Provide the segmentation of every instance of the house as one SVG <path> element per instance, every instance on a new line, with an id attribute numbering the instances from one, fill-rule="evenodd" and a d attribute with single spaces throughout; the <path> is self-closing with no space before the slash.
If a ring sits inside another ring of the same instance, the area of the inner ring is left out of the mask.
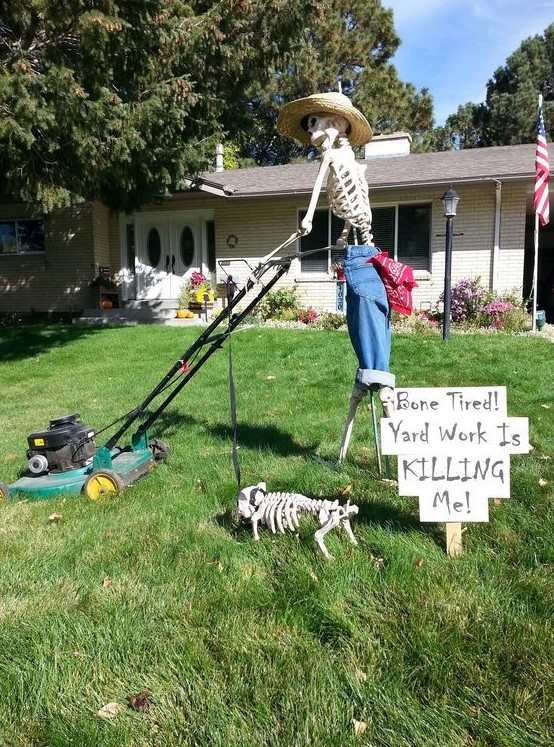
<path id="1" fill-rule="evenodd" d="M 102 268 L 109 268 L 120 281 L 120 303 L 125 309 L 175 307 L 184 278 L 196 268 L 220 282 L 229 271 L 239 284 L 246 279 L 252 266 L 295 231 L 306 209 L 318 169 L 317 162 L 210 172 L 188 182 L 184 189 L 131 215 L 116 214 L 100 203 L 86 203 L 43 217 L 19 204 L 0 204 L 0 313 L 61 312 L 77 315 L 100 303 L 88 285 Z M 435 153 L 409 154 L 409 135 L 399 133 L 374 138 L 364 154 L 373 215 L 374 243 L 413 267 L 418 285 L 414 297 L 415 307 L 428 308 L 437 302 L 444 286 L 445 222 L 441 197 L 451 183 L 459 195 L 458 213 L 454 221 L 452 281 L 479 276 L 485 285 L 498 292 L 517 290 L 524 297 L 530 295 L 533 269 L 533 224 L 534 144 Z M 331 250 L 295 259 L 280 284 L 296 284 L 303 303 L 321 310 L 336 310 L 337 288 L 330 266 L 340 255 Z M 554 230 L 552 224 L 540 229 L 538 305 L 553 314 L 552 278 L 554 274 Z M 300 251 L 331 245 L 340 232 L 341 224 L 329 211 L 323 194 L 311 234 L 299 241 Z M 218 264 L 231 259 L 231 265 Z"/>

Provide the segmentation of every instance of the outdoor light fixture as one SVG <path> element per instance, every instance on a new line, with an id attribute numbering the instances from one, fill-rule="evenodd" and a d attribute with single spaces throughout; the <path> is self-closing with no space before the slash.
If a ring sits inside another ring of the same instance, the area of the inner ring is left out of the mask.
<path id="1" fill-rule="evenodd" d="M 451 184 L 448 189 L 445 193 L 441 199 L 442 199 L 444 211 L 444 216 L 448 218 L 456 216 L 457 205 L 459 200 L 459 196 L 457 192 L 452 188 Z"/>
<path id="2" fill-rule="evenodd" d="M 443 340 L 448 340 L 450 331 L 451 301 L 451 276 L 452 254 L 452 220 L 456 213 L 459 196 L 451 184 L 442 198 L 444 213 L 446 221 L 445 271 L 444 286 L 443 332 Z"/>

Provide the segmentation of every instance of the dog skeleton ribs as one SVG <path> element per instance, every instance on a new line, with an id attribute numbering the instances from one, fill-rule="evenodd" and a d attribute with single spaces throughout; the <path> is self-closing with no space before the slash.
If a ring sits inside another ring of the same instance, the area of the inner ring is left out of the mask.
<path id="1" fill-rule="evenodd" d="M 284 534 L 286 530 L 297 532 L 299 525 L 299 514 L 315 515 L 320 524 L 320 529 L 316 531 L 314 537 L 319 548 L 325 557 L 332 558 L 324 543 L 324 536 L 332 529 L 339 526 L 343 527 L 351 543 L 357 545 L 350 523 L 350 518 L 358 513 L 358 507 L 349 501 L 342 507 L 337 500 L 333 501 L 309 498 L 299 493 L 266 493 L 266 483 L 262 482 L 256 485 L 245 488 L 238 494 L 238 511 L 240 516 L 251 522 L 254 540 L 259 540 L 258 525 L 261 523 L 267 525 L 271 532 L 275 534 L 279 532 Z"/>

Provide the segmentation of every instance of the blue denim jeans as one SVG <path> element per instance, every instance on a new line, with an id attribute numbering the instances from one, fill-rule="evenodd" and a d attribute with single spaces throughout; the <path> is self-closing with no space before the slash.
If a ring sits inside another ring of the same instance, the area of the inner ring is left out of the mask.
<path id="1" fill-rule="evenodd" d="M 359 366 L 356 376 L 356 383 L 374 388 L 381 386 L 395 387 L 395 377 L 390 371 L 391 332 L 389 306 L 384 285 L 374 265 L 366 263 L 369 258 L 379 253 L 379 249 L 373 246 L 363 245 L 347 245 L 345 252 L 344 268 L 347 285 L 347 323 L 350 339 L 359 362 Z"/>

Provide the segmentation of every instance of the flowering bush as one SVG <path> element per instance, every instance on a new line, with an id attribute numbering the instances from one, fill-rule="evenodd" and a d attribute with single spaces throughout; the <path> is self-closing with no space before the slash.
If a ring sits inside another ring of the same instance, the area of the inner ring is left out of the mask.
<path id="1" fill-rule="evenodd" d="M 466 328 L 484 328 L 502 330 L 508 332 L 519 332 L 530 328 L 530 319 L 525 307 L 524 301 L 515 293 L 510 293 L 500 296 L 482 286 L 479 277 L 463 279 L 451 287 L 451 319 L 453 323 Z M 442 322 L 443 312 L 437 308 L 432 316 Z M 444 302 L 444 294 L 440 294 L 440 302 Z"/>
<path id="2" fill-rule="evenodd" d="M 317 311 L 310 306 L 307 309 L 301 308 L 298 313 L 298 320 L 305 324 L 313 324 L 317 319 L 319 315 Z"/>
<path id="3" fill-rule="evenodd" d="M 480 277 L 463 279 L 451 287 L 451 318 L 452 322 L 460 322 L 476 320 L 486 303 L 491 300 L 491 293 L 480 284 Z M 439 302 L 444 302 L 444 292 L 439 298 Z"/>
<path id="4" fill-rule="evenodd" d="M 214 297 L 210 280 L 202 272 L 194 271 L 190 276 L 182 287 L 179 304 L 179 308 L 187 308 L 190 303 L 204 303 L 204 294 L 208 292 L 208 300 L 213 303 Z"/>
<path id="5" fill-rule="evenodd" d="M 492 326 L 498 329 L 503 329 L 505 324 L 504 317 L 507 312 L 512 311 L 516 308 L 513 303 L 499 299 L 497 299 L 487 304 L 483 309 L 483 315 L 489 319 Z"/>

